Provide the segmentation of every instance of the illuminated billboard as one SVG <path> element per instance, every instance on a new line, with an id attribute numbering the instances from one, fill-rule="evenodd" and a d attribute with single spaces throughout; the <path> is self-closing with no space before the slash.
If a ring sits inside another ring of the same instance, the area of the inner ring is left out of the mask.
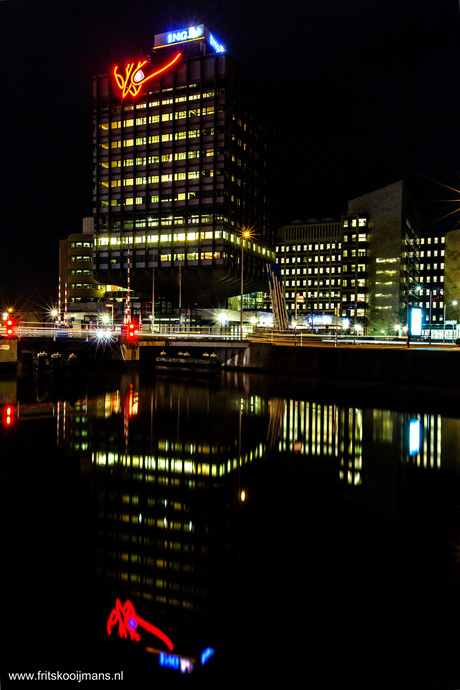
<path id="1" fill-rule="evenodd" d="M 411 308 L 410 313 L 410 334 L 413 336 L 422 336 L 422 323 L 423 313 L 422 309 L 418 308 Z"/>
<path id="2" fill-rule="evenodd" d="M 220 53 L 225 52 L 225 48 L 203 24 L 201 24 L 156 35 L 154 38 L 154 48 L 160 48 L 188 42 L 205 39 L 215 52 Z"/>

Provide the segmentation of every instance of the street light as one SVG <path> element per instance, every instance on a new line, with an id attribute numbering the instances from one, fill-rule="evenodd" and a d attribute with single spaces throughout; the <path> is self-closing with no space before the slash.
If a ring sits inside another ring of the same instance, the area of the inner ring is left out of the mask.
<path id="1" fill-rule="evenodd" d="M 241 295 L 240 310 L 240 337 L 243 338 L 243 295 L 244 291 L 243 268 L 243 261 L 244 257 L 243 253 L 244 247 L 244 241 L 250 239 L 252 235 L 250 228 L 245 230 L 241 231 L 240 235 L 241 243 L 241 280 L 240 291 Z"/>
<path id="2" fill-rule="evenodd" d="M 113 303 L 109 303 L 111 304 L 107 304 L 104 306 L 111 308 L 112 311 L 111 316 L 111 324 L 113 329 L 114 323 L 114 307 Z"/>
<path id="3" fill-rule="evenodd" d="M 429 310 L 429 343 L 431 346 L 432 340 L 432 309 L 433 295 L 434 291 L 438 291 L 441 289 L 437 286 L 427 287 L 430 295 Z"/>
<path id="4" fill-rule="evenodd" d="M 222 335 L 222 333 L 223 328 L 226 324 L 227 320 L 227 316 L 225 312 L 220 312 L 217 316 L 216 318 L 220 325 L 220 331 Z"/>

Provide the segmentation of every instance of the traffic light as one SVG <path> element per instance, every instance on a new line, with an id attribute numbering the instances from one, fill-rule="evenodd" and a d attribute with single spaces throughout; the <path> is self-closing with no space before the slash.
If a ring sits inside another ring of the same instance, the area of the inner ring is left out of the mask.
<path id="1" fill-rule="evenodd" d="M 127 328 L 127 337 L 130 342 L 134 341 L 137 337 L 139 333 L 138 327 L 138 323 L 134 321 L 132 321 L 128 323 Z"/>
<path id="2" fill-rule="evenodd" d="M 5 335 L 7 338 L 11 338 L 15 337 L 16 333 L 17 324 L 16 320 L 13 316 L 9 315 L 8 316 L 4 321 L 5 331 Z"/>

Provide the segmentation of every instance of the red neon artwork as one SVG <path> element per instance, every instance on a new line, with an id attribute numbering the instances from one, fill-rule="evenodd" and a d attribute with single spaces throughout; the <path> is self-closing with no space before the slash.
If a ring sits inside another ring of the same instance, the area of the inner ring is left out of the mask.
<path id="1" fill-rule="evenodd" d="M 172 652 L 174 645 L 168 636 L 155 626 L 146 621 L 136 614 L 135 608 L 130 600 L 126 600 L 123 605 L 119 599 L 117 599 L 115 607 L 111 612 L 107 624 L 107 631 L 109 636 L 118 622 L 118 631 L 121 638 L 127 638 L 129 634 L 131 640 L 140 641 L 140 635 L 135 631 L 138 625 L 162 640 Z"/>
<path id="2" fill-rule="evenodd" d="M 115 67 L 113 72 L 118 85 L 122 93 L 123 99 L 129 94 L 134 97 L 137 96 L 141 88 L 142 84 L 164 72 L 173 66 L 180 58 L 183 53 L 179 52 L 167 64 L 147 75 L 146 76 L 142 68 L 147 64 L 148 60 L 138 61 L 137 64 L 129 63 L 125 68 L 125 77 L 118 72 L 118 66 Z"/>

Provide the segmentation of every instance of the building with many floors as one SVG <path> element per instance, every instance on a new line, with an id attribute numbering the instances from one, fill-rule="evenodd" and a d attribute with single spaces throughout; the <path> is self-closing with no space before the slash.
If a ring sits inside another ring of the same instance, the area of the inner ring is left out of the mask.
<path id="1" fill-rule="evenodd" d="M 277 240 L 277 258 L 282 267 L 288 316 L 298 322 L 322 323 L 324 319 L 331 321 L 331 317 L 347 318 L 353 326 L 357 324 L 372 332 L 391 334 L 401 329 L 408 319 L 408 307 L 416 303 L 418 295 L 413 296 L 413 287 L 419 284 L 419 265 L 421 222 L 418 211 L 403 180 L 350 201 L 347 212 L 339 221 L 327 220 L 304 223 L 297 222 L 279 229 Z"/>
<path id="2" fill-rule="evenodd" d="M 111 68 L 110 73 L 94 77 L 94 273 L 99 283 L 129 287 L 145 300 L 155 300 L 155 309 L 164 312 L 175 308 L 225 306 L 227 298 L 240 293 L 241 272 L 244 277 L 244 294 L 266 289 L 266 262 L 274 259 L 274 129 L 269 110 L 252 82 L 204 25 L 198 25 L 180 31 L 157 35 L 149 55 Z M 241 234 L 249 229 L 251 233 L 246 239 Z"/>
<path id="3" fill-rule="evenodd" d="M 72 233 L 66 238 L 59 241 L 59 267 L 60 309 L 63 313 L 66 305 L 78 305 L 82 303 L 96 302 L 103 298 L 107 287 L 100 283 L 94 278 L 92 269 L 93 253 L 93 235 L 92 218 L 84 218 L 81 233 Z"/>

